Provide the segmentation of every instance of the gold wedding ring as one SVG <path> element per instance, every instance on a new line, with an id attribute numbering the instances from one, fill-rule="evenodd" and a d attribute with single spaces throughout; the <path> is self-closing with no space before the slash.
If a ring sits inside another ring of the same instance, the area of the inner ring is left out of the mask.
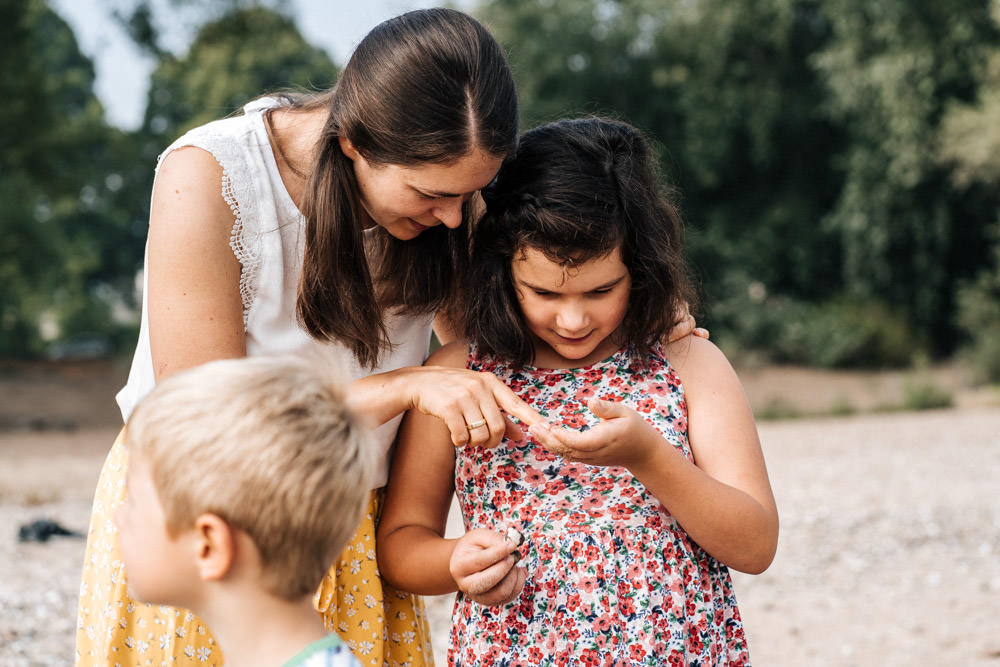
<path id="1" fill-rule="evenodd" d="M 477 421 L 467 424 L 467 429 L 471 431 L 471 430 L 482 427 L 486 425 L 486 420 L 482 419 Z"/>

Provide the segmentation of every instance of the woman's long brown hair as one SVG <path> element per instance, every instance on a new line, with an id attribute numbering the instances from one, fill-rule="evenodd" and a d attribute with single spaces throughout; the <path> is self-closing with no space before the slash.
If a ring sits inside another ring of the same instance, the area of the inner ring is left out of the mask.
<path id="1" fill-rule="evenodd" d="M 286 98 L 292 108 L 329 108 L 329 115 L 308 180 L 302 207 L 307 222 L 303 266 L 298 291 L 297 314 L 301 324 L 314 338 L 339 342 L 349 348 L 362 366 L 376 368 L 382 354 L 392 346 L 385 318 L 391 313 L 414 314 L 434 311 L 446 304 L 468 259 L 468 223 L 450 231 L 442 224 L 425 231 L 413 240 L 399 241 L 377 226 L 369 238 L 367 255 L 362 231 L 365 218 L 351 160 L 340 150 L 339 137 L 348 138 L 363 158 L 374 165 L 450 164 L 478 149 L 499 158 L 512 153 L 517 144 L 517 96 L 503 49 L 483 26 L 466 14 L 448 8 L 412 11 L 384 22 L 372 30 L 357 47 L 333 90 L 313 97 Z"/>

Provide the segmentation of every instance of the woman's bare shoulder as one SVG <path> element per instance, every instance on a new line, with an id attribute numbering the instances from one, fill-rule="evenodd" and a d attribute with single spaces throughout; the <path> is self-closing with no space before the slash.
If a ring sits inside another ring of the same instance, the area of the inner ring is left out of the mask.
<path id="1" fill-rule="evenodd" d="M 222 175 L 222 167 L 214 155 L 206 149 L 196 146 L 189 145 L 177 147 L 164 154 L 157 170 L 157 180 L 180 181 L 192 181 L 197 182 L 206 176 L 215 174 Z"/>

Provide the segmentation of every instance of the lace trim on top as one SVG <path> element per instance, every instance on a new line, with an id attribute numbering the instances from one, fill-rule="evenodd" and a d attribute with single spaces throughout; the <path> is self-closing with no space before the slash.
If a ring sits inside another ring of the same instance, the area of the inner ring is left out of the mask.
<path id="1" fill-rule="evenodd" d="M 234 223 L 231 231 L 229 244 L 241 266 L 240 291 L 243 309 L 243 318 L 244 330 L 248 329 L 249 311 L 257 295 L 258 275 L 261 264 L 261 242 L 259 233 L 247 233 L 238 197 L 227 169 L 223 166 L 223 171 L 221 187 L 222 196 L 234 214 Z"/>

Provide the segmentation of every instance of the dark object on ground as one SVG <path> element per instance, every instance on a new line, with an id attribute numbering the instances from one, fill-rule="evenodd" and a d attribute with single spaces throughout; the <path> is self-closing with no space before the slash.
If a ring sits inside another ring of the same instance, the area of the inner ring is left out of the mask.
<path id="1" fill-rule="evenodd" d="M 18 538 L 20 542 L 47 542 L 51 536 L 83 537 L 84 535 L 79 532 L 68 530 L 56 522 L 48 519 L 38 519 L 26 524 L 20 526 L 19 531 Z"/>

